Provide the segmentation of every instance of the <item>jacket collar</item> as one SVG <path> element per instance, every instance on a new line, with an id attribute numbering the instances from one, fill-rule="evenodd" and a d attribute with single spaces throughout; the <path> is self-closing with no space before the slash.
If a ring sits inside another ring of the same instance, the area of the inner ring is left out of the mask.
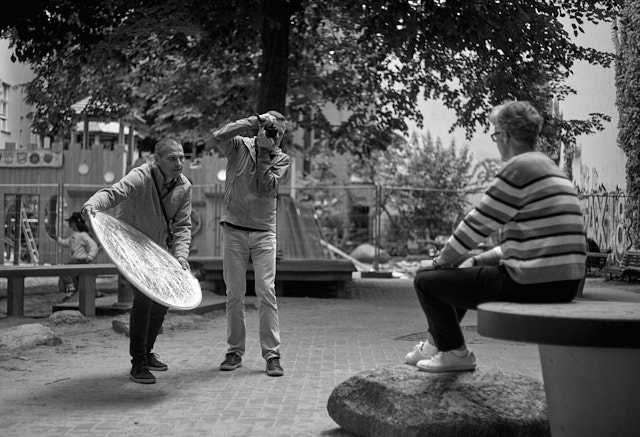
<path id="1" fill-rule="evenodd" d="M 151 164 L 151 171 L 155 173 L 156 179 L 162 188 L 169 186 L 169 187 L 173 186 L 174 187 L 180 185 L 184 183 L 181 175 L 175 178 L 171 178 L 167 179 L 164 175 L 160 169 L 156 164 Z"/>

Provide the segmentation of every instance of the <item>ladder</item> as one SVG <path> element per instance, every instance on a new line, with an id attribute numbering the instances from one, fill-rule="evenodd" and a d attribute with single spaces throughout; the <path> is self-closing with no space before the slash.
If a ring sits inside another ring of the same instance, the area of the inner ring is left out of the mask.
<path id="1" fill-rule="evenodd" d="M 38 264 L 39 262 L 39 254 L 35 239 L 25 211 L 22 207 L 20 210 L 20 215 L 22 231 L 25 237 L 26 245 L 33 263 Z"/>

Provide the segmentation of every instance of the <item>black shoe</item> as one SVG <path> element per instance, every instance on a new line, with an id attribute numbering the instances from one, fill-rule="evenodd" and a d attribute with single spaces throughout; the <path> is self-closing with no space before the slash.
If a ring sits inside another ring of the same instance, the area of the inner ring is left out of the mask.
<path id="1" fill-rule="evenodd" d="M 282 376 L 284 373 L 283 369 L 280 364 L 280 360 L 279 357 L 275 357 L 271 358 L 267 361 L 266 370 L 267 375 L 272 376 Z"/>
<path id="2" fill-rule="evenodd" d="M 146 367 L 148 370 L 159 371 L 166 371 L 168 370 L 168 366 L 158 360 L 158 355 L 154 353 L 148 353 L 146 357 Z"/>
<path id="3" fill-rule="evenodd" d="M 234 370 L 242 366 L 242 361 L 241 357 L 238 353 L 234 352 L 227 353 L 224 361 L 220 365 L 220 370 L 227 371 Z"/>
<path id="4" fill-rule="evenodd" d="M 154 384 L 156 381 L 156 379 L 152 373 L 148 370 L 144 364 L 137 364 L 132 367 L 130 374 L 130 379 L 135 382 L 143 384 Z"/>
<path id="5" fill-rule="evenodd" d="M 70 289 L 70 290 L 66 292 L 65 297 L 61 300 L 64 302 L 66 302 L 67 301 L 77 293 L 77 290 L 75 289 Z"/>

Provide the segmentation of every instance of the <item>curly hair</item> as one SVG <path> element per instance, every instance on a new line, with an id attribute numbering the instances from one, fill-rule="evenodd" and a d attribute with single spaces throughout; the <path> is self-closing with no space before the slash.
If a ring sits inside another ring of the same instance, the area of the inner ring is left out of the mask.
<path id="1" fill-rule="evenodd" d="M 544 119 L 530 102 L 526 101 L 511 101 L 494 107 L 489 117 L 490 122 L 499 129 L 508 132 L 509 135 L 521 143 L 528 145 L 532 148 L 535 147 L 539 135 L 543 125 Z"/>

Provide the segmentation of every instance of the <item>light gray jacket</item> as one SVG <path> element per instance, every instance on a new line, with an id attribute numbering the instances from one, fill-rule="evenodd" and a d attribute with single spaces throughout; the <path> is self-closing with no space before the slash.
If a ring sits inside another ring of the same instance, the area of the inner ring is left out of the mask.
<path id="1" fill-rule="evenodd" d="M 276 210 L 279 185 L 290 165 L 290 157 L 279 148 L 269 152 L 261 147 L 257 153 L 256 137 L 231 136 L 240 129 L 246 128 L 245 119 L 227 125 L 214 134 L 219 149 L 227 158 L 225 189 L 224 198 L 224 208 L 220 221 L 251 229 L 276 231 Z"/>
<path id="2" fill-rule="evenodd" d="M 165 248 L 168 234 L 166 223 L 152 176 L 153 170 L 160 188 L 164 182 L 164 177 L 157 166 L 146 163 L 133 169 L 120 180 L 108 188 L 101 189 L 88 199 L 83 206 L 91 205 L 98 211 L 103 211 L 119 206 L 115 216 L 139 230 L 161 246 Z M 180 175 L 180 179 L 170 193 L 162 199 L 168 216 L 171 221 L 171 228 L 173 235 L 173 245 L 171 251 L 175 257 L 188 257 L 191 240 L 191 183 L 184 175 Z"/>

